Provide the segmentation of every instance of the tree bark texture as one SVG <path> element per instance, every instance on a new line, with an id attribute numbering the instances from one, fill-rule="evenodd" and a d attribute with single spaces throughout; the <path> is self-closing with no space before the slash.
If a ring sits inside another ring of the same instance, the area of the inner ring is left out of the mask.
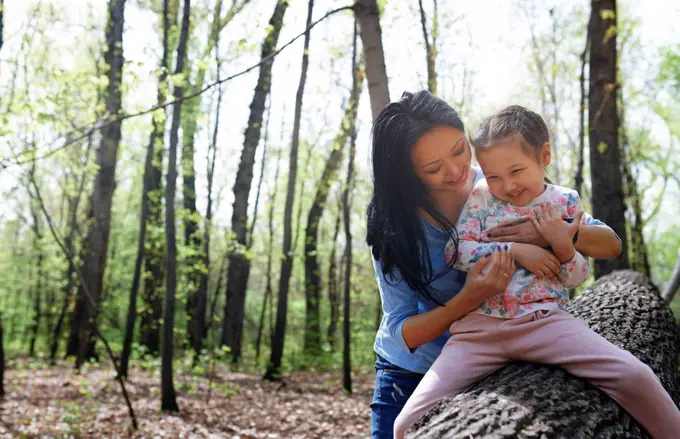
<path id="1" fill-rule="evenodd" d="M 379 12 L 377 0 L 358 0 L 355 9 L 356 18 L 359 24 L 360 36 L 362 42 L 364 57 L 366 64 L 366 72 L 373 120 L 375 119 L 382 109 L 385 106 L 390 102 L 389 89 L 382 42 L 382 33 L 379 18 Z"/>
<path id="2" fill-rule="evenodd" d="M 559 368 L 523 363 L 512 363 L 503 369 L 487 377 L 464 393 L 452 398 L 444 398 L 414 426 L 408 438 L 563 438 L 643 438 L 647 436 L 640 426 L 609 397 L 586 382 Z M 670 395 L 678 402 L 677 368 L 680 339 L 673 315 L 662 299 L 657 289 L 643 274 L 629 270 L 620 270 L 602 278 L 569 304 L 568 309 L 571 314 L 586 321 L 592 329 L 616 345 L 629 351 L 652 368 Z"/>
<path id="3" fill-rule="evenodd" d="M 334 140 L 331 152 L 324 167 L 321 178 L 317 184 L 316 191 L 307 219 L 305 235 L 305 287 L 306 309 L 304 348 L 309 355 L 317 355 L 321 349 L 320 302 L 322 287 L 320 268 L 318 257 L 318 240 L 319 224 L 323 215 L 331 186 L 335 182 L 345 146 L 356 125 L 358 102 L 364 80 L 365 72 L 362 63 L 355 63 L 358 67 L 352 72 L 353 82 L 353 87 L 340 128 Z M 334 311 L 333 303 L 330 310 Z"/>
<path id="4" fill-rule="evenodd" d="M 139 232 L 137 252 L 129 301 L 125 335 L 121 357 L 121 373 L 123 377 L 127 378 L 128 367 L 137 315 L 137 298 L 141 279 L 142 267 L 145 258 L 146 246 L 147 225 L 149 214 L 149 208 L 150 188 L 154 164 L 154 159 L 157 149 L 163 150 L 164 143 L 165 109 L 158 118 L 155 114 L 152 118 L 152 127 L 146 154 L 143 181 Z M 165 103 L 166 98 L 165 83 L 167 76 L 169 17 L 169 5 L 168 0 L 163 1 L 163 53 L 160 65 L 160 73 L 158 78 L 157 97 L 157 102 L 159 106 Z"/>
<path id="5" fill-rule="evenodd" d="M 270 92 L 272 67 L 274 58 L 260 65 L 258 79 L 250 109 L 250 114 L 244 137 L 244 144 L 234 186 L 234 199 L 231 223 L 231 230 L 239 248 L 230 253 L 227 278 L 227 297 L 223 322 L 221 344 L 230 347 L 233 362 L 237 362 L 241 355 L 243 324 L 245 313 L 245 297 L 250 267 L 250 262 L 246 254 L 248 225 L 247 216 L 249 195 L 252 183 L 255 154 L 260 138 L 261 128 L 266 99 Z M 284 17 L 289 1 L 279 0 L 269 22 L 268 32 L 261 49 L 261 59 L 265 59 L 275 51 Z"/>
<path id="6" fill-rule="evenodd" d="M 272 343 L 270 360 L 264 377 L 269 380 L 279 380 L 284 347 L 288 305 L 288 295 L 294 260 L 292 244 L 293 207 L 296 185 L 299 139 L 302 107 L 309 60 L 310 24 L 311 26 L 314 0 L 308 0 L 308 8 L 303 52 L 300 78 L 296 96 L 294 115 L 294 120 L 289 162 L 288 182 L 284 213 L 282 256 L 279 281 L 276 323 Z"/>
<path id="7" fill-rule="evenodd" d="M 589 80 L 589 139 L 593 216 L 608 224 L 622 240 L 622 252 L 619 258 L 595 260 L 595 277 L 597 278 L 618 269 L 628 268 L 626 228 L 625 212 L 626 208 L 622 174 L 622 156 L 619 145 L 619 116 L 617 108 L 618 101 L 616 28 L 617 20 L 616 0 L 591 0 L 591 26 Z"/>
<path id="8" fill-rule="evenodd" d="M 121 122 L 118 118 L 121 108 L 121 88 L 124 59 L 123 54 L 123 37 L 125 0 L 110 0 L 108 6 L 108 17 L 105 35 L 106 43 L 104 55 L 105 62 L 108 67 L 108 82 L 105 101 L 106 115 L 105 123 L 101 130 L 101 142 L 95 158 L 98 168 L 90 201 L 90 205 L 87 217 L 88 229 L 84 244 L 84 255 L 81 269 L 82 279 L 86 286 L 79 285 L 72 329 L 77 347 L 76 367 L 80 367 L 85 358 L 94 356 L 94 345 L 95 339 L 92 332 L 92 322 L 96 319 L 97 307 L 103 286 L 103 279 L 106 266 L 110 228 L 112 200 L 115 187 L 115 174 L 118 148 L 121 137 Z M 89 291 L 92 297 L 86 297 Z"/>
<path id="9" fill-rule="evenodd" d="M 166 266 L 167 272 L 163 324 L 161 375 L 161 410 L 168 412 L 178 412 L 179 408 L 177 403 L 173 380 L 173 355 L 174 321 L 177 280 L 177 256 L 175 210 L 175 200 L 177 173 L 177 153 L 179 130 L 181 119 L 182 100 L 184 91 L 183 86 L 174 86 L 173 95 L 176 103 L 173 108 L 169 145 L 165 206 L 166 212 Z M 184 66 L 191 13 L 190 0 L 184 0 L 183 14 L 180 38 L 178 47 L 175 74 L 182 74 Z"/>

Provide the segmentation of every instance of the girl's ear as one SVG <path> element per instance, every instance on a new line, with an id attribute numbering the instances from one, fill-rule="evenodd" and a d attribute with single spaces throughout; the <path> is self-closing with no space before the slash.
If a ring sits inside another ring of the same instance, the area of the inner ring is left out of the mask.
<path id="1" fill-rule="evenodd" d="M 541 153 L 540 153 L 542 164 L 545 168 L 546 167 L 550 164 L 551 160 L 551 149 L 550 144 L 549 142 L 545 142 L 541 148 Z"/>

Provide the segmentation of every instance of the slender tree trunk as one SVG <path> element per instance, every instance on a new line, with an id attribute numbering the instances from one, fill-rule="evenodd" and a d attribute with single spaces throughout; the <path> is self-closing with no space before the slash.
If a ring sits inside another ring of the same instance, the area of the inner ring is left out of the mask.
<path id="1" fill-rule="evenodd" d="M 36 208 L 34 200 L 30 200 L 31 207 L 30 209 L 33 221 L 34 243 L 34 248 L 37 254 L 36 269 L 36 277 L 34 289 L 34 317 L 30 329 L 31 333 L 28 353 L 29 357 L 35 357 L 35 345 L 39 334 L 40 322 L 42 317 L 41 300 L 43 293 L 43 263 L 44 257 L 42 247 L 42 233 L 40 229 L 39 217 Z M 35 161 L 33 161 L 31 171 L 32 179 L 35 179 Z"/>
<path id="2" fill-rule="evenodd" d="M 280 162 L 282 151 L 279 150 L 276 161 L 273 185 L 273 189 L 270 196 L 268 215 L 268 246 L 266 280 L 265 292 L 256 341 L 256 359 L 259 360 L 260 353 L 261 349 L 262 335 L 264 329 L 265 317 L 268 304 L 271 317 L 271 303 L 273 302 L 272 281 L 272 266 L 274 247 L 274 208 L 276 204 L 276 196 L 278 192 L 278 183 L 280 166 Z M 270 336 L 273 327 L 270 323 Z"/>
<path id="3" fill-rule="evenodd" d="M 355 11 L 356 17 L 359 24 L 361 38 L 366 66 L 366 73 L 371 104 L 372 114 L 374 120 L 380 112 L 390 101 L 387 75 L 386 71 L 382 41 L 382 34 L 379 19 L 379 12 L 377 0 L 357 0 Z"/>
<path id="4" fill-rule="evenodd" d="M 250 267 L 250 262 L 246 254 L 247 222 L 248 201 L 253 177 L 254 158 L 260 138 L 261 126 L 266 100 L 270 90 L 273 59 L 269 59 L 260 66 L 258 79 L 250 109 L 250 115 L 244 138 L 244 144 L 234 186 L 234 199 L 231 228 L 239 248 L 230 254 L 227 279 L 227 297 L 222 331 L 221 344 L 230 347 L 233 362 L 237 362 L 241 355 L 242 333 L 245 314 L 245 297 Z M 283 21 L 284 15 L 289 5 L 289 0 L 278 0 L 274 12 L 269 21 L 268 32 L 261 49 L 261 60 L 266 59 L 275 51 Z"/>
<path id="5" fill-rule="evenodd" d="M 422 0 L 418 0 L 419 2 L 420 17 L 426 52 L 427 77 L 428 79 L 428 90 L 433 94 L 437 94 L 436 71 L 435 67 L 436 63 L 436 55 L 434 46 L 430 42 L 430 38 L 428 34 L 426 20 L 426 15 L 424 9 Z"/>
<path id="6" fill-rule="evenodd" d="M 306 311 L 304 347 L 305 353 L 313 357 L 318 355 L 321 350 L 320 301 L 322 286 L 320 268 L 318 257 L 318 240 L 319 224 L 326 206 L 330 188 L 336 179 L 345 146 L 356 125 L 358 102 L 364 79 L 365 70 L 361 62 L 356 64 L 356 68 L 352 73 L 353 87 L 339 131 L 334 140 L 331 152 L 327 160 L 321 177 L 317 184 L 316 192 L 307 219 L 305 238 L 305 277 Z M 331 323 L 334 331 L 329 330 L 329 340 L 335 332 L 335 326 L 333 321 L 334 305 L 331 301 Z M 329 298 L 335 295 L 329 291 Z M 337 222 L 336 229 L 339 224 L 339 216 Z"/>
<path id="7" fill-rule="evenodd" d="M 350 313 L 351 297 L 352 241 L 350 214 L 351 208 L 350 193 L 352 189 L 353 181 L 355 150 L 356 152 L 356 129 L 352 129 L 350 136 L 350 148 L 346 181 L 343 193 L 343 219 L 345 234 L 345 255 L 346 257 L 344 273 L 345 277 L 344 282 L 343 331 L 344 346 L 343 353 L 343 387 L 346 393 L 352 394 L 351 366 L 351 357 L 350 353 L 351 331 Z M 352 62 L 354 71 L 356 69 L 357 57 L 356 58 L 357 46 L 357 27 L 355 22 L 354 28 L 353 51 L 353 57 Z M 356 82 L 353 85 L 353 89 L 356 90 Z M 357 81 L 356 75 L 353 81 Z"/>
<path id="8" fill-rule="evenodd" d="M 583 52 L 581 54 L 581 68 L 579 80 L 580 84 L 579 124 L 579 146 L 577 163 L 577 167 L 575 175 L 574 189 L 582 196 L 583 177 L 585 146 L 585 122 L 586 100 L 585 72 L 588 59 L 588 55 L 590 47 L 590 39 L 593 16 L 591 15 L 588 23 L 586 26 L 586 39 Z"/>
<path id="9" fill-rule="evenodd" d="M 226 274 L 225 272 L 228 255 L 226 252 L 223 257 L 218 271 L 217 280 L 212 296 L 212 300 L 210 306 L 209 312 L 206 323 L 205 329 L 204 338 L 207 338 L 209 332 L 215 319 L 216 312 L 217 308 L 217 302 L 219 298 L 223 279 Z"/>
<path id="10" fill-rule="evenodd" d="M 108 69 L 107 75 L 108 81 L 105 103 L 107 123 L 101 128 L 101 141 L 96 160 L 98 169 L 90 201 L 90 209 L 87 216 L 88 230 L 84 245 L 84 256 L 81 269 L 82 281 L 78 289 L 73 332 L 78 335 L 76 367 L 79 369 L 86 357 L 95 357 L 94 346 L 95 340 L 92 333 L 92 323 L 96 320 L 97 306 L 101 295 L 107 256 L 110 227 L 112 198 L 115 187 L 115 173 L 118 148 L 121 136 L 121 121 L 118 117 L 121 110 L 121 88 L 124 59 L 123 54 L 123 37 L 125 0 L 110 0 L 106 30 L 106 41 L 104 59 Z M 92 302 L 86 298 L 85 287 L 92 295 Z"/>
<path id="11" fill-rule="evenodd" d="M 267 261 L 267 269 L 265 293 L 263 299 L 263 303 L 258 326 L 256 340 L 256 361 L 259 361 L 261 349 L 262 336 L 267 306 L 272 293 L 271 286 L 271 275 L 273 244 L 273 213 L 279 170 L 279 165 L 281 154 L 278 154 L 275 170 L 274 183 L 274 190 L 270 199 L 269 218 L 269 237 Z M 268 148 L 268 130 L 270 119 L 271 101 L 267 111 L 267 121 L 265 127 L 263 150 L 260 172 L 260 178 L 257 189 L 254 212 L 250 230 L 249 246 L 252 246 L 252 242 L 257 216 L 257 208 L 258 206 L 265 174 L 264 173 Z"/>
<path id="12" fill-rule="evenodd" d="M 208 185 L 207 190 L 207 199 L 208 198 L 204 231 L 202 239 L 203 247 L 201 255 L 204 270 L 200 274 L 200 281 L 195 303 L 195 307 L 192 311 L 193 315 L 188 316 L 189 322 L 195 321 L 188 326 L 192 331 L 190 335 L 192 346 L 196 355 L 200 354 L 206 332 L 206 315 L 208 299 L 208 285 L 210 265 L 210 236 L 212 228 L 212 209 L 213 199 L 212 195 L 218 133 L 223 92 L 221 83 L 218 87 L 218 94 L 214 129 L 212 139 L 208 149 L 207 172 Z M 215 58 L 217 69 L 217 78 L 220 79 L 221 69 L 221 60 L 219 56 L 219 30 L 213 31 Z M 221 13 L 222 1 L 218 0 L 216 7 L 214 27 L 218 27 Z"/>
<path id="13" fill-rule="evenodd" d="M 592 28 L 590 50 L 589 136 L 593 215 L 609 225 L 621 238 L 623 245 L 621 256 L 615 259 L 599 259 L 595 261 L 595 277 L 598 278 L 615 270 L 627 268 L 628 264 L 625 212 L 626 209 L 621 168 L 622 160 L 618 140 L 620 123 L 617 108 L 618 101 L 616 29 L 617 15 L 616 0 L 591 0 Z"/>
<path id="14" fill-rule="evenodd" d="M 279 380 L 285 337 L 289 283 L 293 267 L 292 240 L 292 214 L 296 184 L 298 154 L 301 113 L 309 59 L 310 24 L 311 26 L 314 0 L 308 0 L 308 6 L 303 53 L 300 79 L 296 97 L 292 138 L 289 165 L 288 183 L 284 213 L 282 258 L 279 281 L 276 325 L 274 339 L 272 343 L 271 356 L 264 378 L 268 380 Z"/>
<path id="15" fill-rule="evenodd" d="M 247 239 L 247 247 L 250 248 L 253 243 L 253 237 L 258 216 L 258 210 L 260 203 L 261 191 L 264 179 L 264 172 L 266 163 L 268 148 L 268 143 L 269 127 L 271 108 L 271 101 L 267 108 L 267 112 L 263 143 L 263 150 L 260 169 L 260 177 L 258 183 L 253 211 L 253 216 Z M 278 167 L 276 171 L 278 174 Z"/>
<path id="16" fill-rule="evenodd" d="M 137 253 L 129 302 L 125 335 L 121 360 L 121 373 L 124 378 L 128 378 L 128 366 L 135 326 L 136 318 L 137 298 L 141 275 L 142 265 L 145 258 L 147 224 L 149 213 L 149 194 L 153 169 L 153 163 L 156 149 L 164 149 L 164 138 L 165 112 L 161 117 L 152 117 L 152 128 L 146 154 L 142 193 L 141 209 Z M 159 84 L 157 90 L 157 105 L 163 105 L 166 99 L 165 82 L 167 78 L 168 56 L 169 8 L 168 0 L 163 0 L 162 20 L 163 24 L 163 52 L 158 80 Z"/>
<path id="17" fill-rule="evenodd" d="M 670 303 L 673 299 L 677 292 L 680 287 L 680 249 L 678 249 L 678 257 L 675 264 L 673 271 L 669 280 L 663 293 L 663 298 L 666 303 Z"/>
<path id="18" fill-rule="evenodd" d="M 177 282 L 176 276 L 177 272 L 176 262 L 177 258 L 176 241 L 175 208 L 175 197 L 177 174 L 177 149 L 183 96 L 184 90 L 182 86 L 175 86 L 173 92 L 175 103 L 173 107 L 173 116 L 171 125 L 165 206 L 166 210 L 166 244 L 167 248 L 166 259 L 167 274 L 166 279 L 166 291 L 163 322 L 162 357 L 161 374 L 161 410 L 169 412 L 178 412 L 179 408 L 177 404 L 173 381 L 173 347 L 175 298 Z M 177 53 L 176 68 L 174 74 L 179 76 L 183 72 L 190 21 L 191 9 L 190 0 L 184 0 L 183 14 L 180 38 Z"/>
<path id="19" fill-rule="evenodd" d="M 196 353 L 200 351 L 205 324 L 205 295 L 208 289 L 203 289 L 202 283 L 207 266 L 201 266 L 206 260 L 201 247 L 200 231 L 198 227 L 200 216 L 196 206 L 195 171 L 195 143 L 202 100 L 200 96 L 189 100 L 184 105 L 182 124 L 182 153 L 181 157 L 183 184 L 183 195 L 184 243 L 189 250 L 187 259 L 184 264 L 187 268 L 187 295 L 186 306 L 187 340 Z M 214 13 L 202 59 L 208 59 L 218 45 L 220 33 L 250 0 L 233 0 L 225 18 L 221 18 L 223 0 L 215 0 Z M 192 66 L 187 59 L 184 71 L 185 77 L 189 84 L 188 89 L 188 94 L 192 95 L 200 91 L 204 86 L 207 70 L 207 64 L 198 65 L 196 77 L 192 80 Z M 199 314 L 199 308 L 203 308 L 203 315 Z"/>
<path id="20" fill-rule="evenodd" d="M 50 351 L 50 364 L 55 364 L 62 327 L 69 307 L 73 297 L 73 291 L 76 284 L 76 267 L 71 258 L 68 258 L 68 264 L 66 272 L 67 283 L 64 289 L 64 299 L 59 316 L 56 323 L 52 337 Z M 86 178 L 86 173 L 84 170 L 81 176 L 77 193 L 73 197 L 69 199 L 69 233 L 65 239 L 65 247 L 68 255 L 74 254 L 74 245 L 78 228 L 78 210 L 84 189 Z M 90 154 L 94 141 L 92 132 L 88 137 L 87 145 L 84 157 L 82 161 L 82 169 L 85 169 L 89 162 Z M 76 354 L 74 349 L 73 354 Z"/>
<path id="21" fill-rule="evenodd" d="M 335 352 L 336 344 L 336 336 L 340 305 L 339 296 L 339 280 L 337 274 L 337 239 L 339 234 L 342 215 L 342 207 L 340 203 L 338 207 L 333 235 L 331 251 L 329 257 L 328 282 L 328 290 L 330 313 L 330 319 L 327 331 L 327 336 L 331 351 Z"/>
<path id="22" fill-rule="evenodd" d="M 166 250 L 165 245 L 165 227 L 162 202 L 163 196 L 162 182 L 163 174 L 164 143 L 159 140 L 155 148 L 148 188 L 148 212 L 147 233 L 148 237 L 145 252 L 142 300 L 143 305 L 140 317 L 139 344 L 154 356 L 158 355 L 160 348 L 160 332 L 163 304 Z M 175 30 L 178 24 L 179 0 L 170 0 L 168 7 L 168 40 L 163 42 L 163 51 L 167 56 L 166 65 L 168 71 L 173 56 L 171 48 L 177 44 Z M 168 95 L 168 84 L 159 81 L 159 90 Z M 163 117 L 163 129 L 165 126 L 165 117 Z"/>
<path id="23" fill-rule="evenodd" d="M 4 384 L 4 372 L 5 368 L 4 353 L 4 344 L 3 339 L 4 341 L 3 332 L 2 316 L 0 313 L 0 397 L 3 397 L 5 395 Z M 0 2 L 0 8 L 2 5 L 1 0 Z"/>

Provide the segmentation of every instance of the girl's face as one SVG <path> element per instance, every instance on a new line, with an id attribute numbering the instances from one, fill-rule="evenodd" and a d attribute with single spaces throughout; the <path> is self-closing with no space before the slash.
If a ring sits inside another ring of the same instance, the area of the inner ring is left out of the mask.
<path id="1" fill-rule="evenodd" d="M 549 143 L 545 143 L 539 152 L 538 157 L 528 154 L 522 146 L 520 137 L 514 137 L 493 146 L 487 150 L 476 150 L 476 157 L 486 179 L 491 193 L 495 197 L 516 206 L 524 206 L 530 203 L 544 191 L 545 167 L 550 163 L 551 155 Z"/>
<path id="2" fill-rule="evenodd" d="M 471 158 L 471 150 L 463 132 L 455 128 L 447 126 L 439 126 L 421 137 L 411 150 L 411 161 L 417 176 L 423 184 L 430 195 L 442 192 L 455 192 L 466 184 L 470 170 Z"/>

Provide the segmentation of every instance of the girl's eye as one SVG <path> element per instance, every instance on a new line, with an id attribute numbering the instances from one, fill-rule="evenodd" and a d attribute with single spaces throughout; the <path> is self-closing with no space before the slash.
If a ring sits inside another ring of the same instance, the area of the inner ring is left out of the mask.
<path id="1" fill-rule="evenodd" d="M 436 174 L 442 168 L 440 167 L 439 167 L 435 169 L 429 169 L 424 173 L 431 174 Z"/>
<path id="2" fill-rule="evenodd" d="M 490 180 L 495 180 L 498 178 L 494 176 L 488 176 L 486 177 L 485 177 L 487 181 Z"/>
<path id="3" fill-rule="evenodd" d="M 522 171 L 522 169 L 515 169 L 517 170 L 513 170 L 511 173 L 512 175 L 516 175 Z"/>

